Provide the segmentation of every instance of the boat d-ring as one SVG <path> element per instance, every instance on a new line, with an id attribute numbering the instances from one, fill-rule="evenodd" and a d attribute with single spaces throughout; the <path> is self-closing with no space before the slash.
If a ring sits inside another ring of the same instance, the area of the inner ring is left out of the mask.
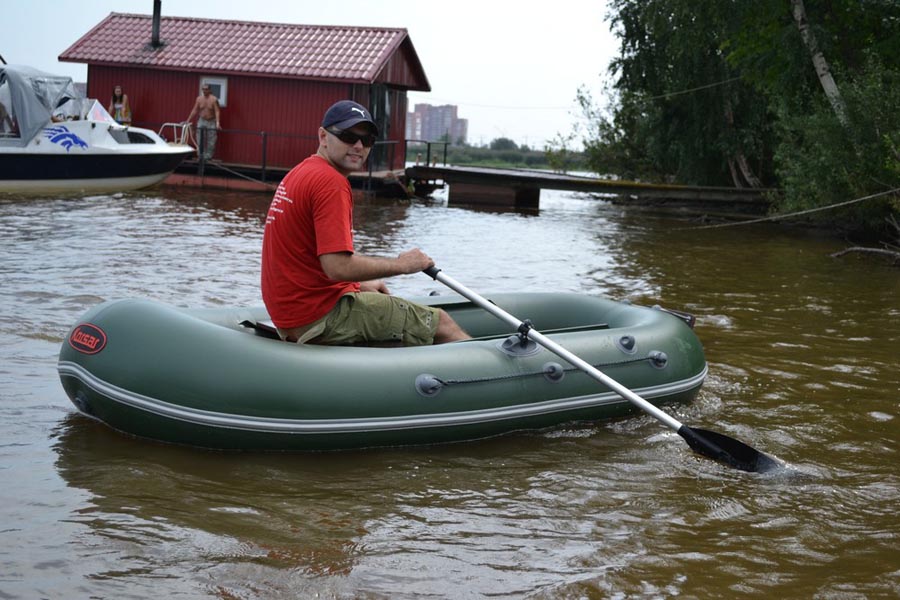
<path id="1" fill-rule="evenodd" d="M 666 353 L 661 351 L 656 350 L 648 353 L 648 358 L 651 365 L 655 368 L 659 369 L 663 369 L 667 366 L 668 362 L 668 357 Z"/>
<path id="2" fill-rule="evenodd" d="M 615 340 L 615 344 L 618 349 L 624 353 L 629 354 L 635 354 L 637 343 L 635 337 L 631 335 L 623 335 Z"/>
<path id="3" fill-rule="evenodd" d="M 424 373 L 417 376 L 415 380 L 415 386 L 416 392 L 425 397 L 434 397 L 443 389 L 444 383 L 434 375 L 426 373 Z"/>
<path id="4" fill-rule="evenodd" d="M 543 375 L 549 382 L 556 383 L 562 380 L 565 375 L 565 369 L 557 362 L 548 362 L 543 365 L 542 370 Z"/>

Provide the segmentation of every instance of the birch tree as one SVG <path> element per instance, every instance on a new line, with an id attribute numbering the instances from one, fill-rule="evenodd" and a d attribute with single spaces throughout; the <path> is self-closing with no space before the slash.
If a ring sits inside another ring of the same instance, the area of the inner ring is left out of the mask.
<path id="1" fill-rule="evenodd" d="M 835 113 L 842 125 L 848 126 L 847 113 L 843 99 L 833 77 L 828 63 L 819 47 L 815 34 L 809 24 L 803 0 L 791 0 L 791 12 L 804 44 L 809 51 L 816 74 L 825 94 Z"/>

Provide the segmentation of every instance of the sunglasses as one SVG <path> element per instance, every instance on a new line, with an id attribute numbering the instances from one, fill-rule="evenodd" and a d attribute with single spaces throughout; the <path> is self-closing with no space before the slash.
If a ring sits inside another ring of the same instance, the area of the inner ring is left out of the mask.
<path id="1" fill-rule="evenodd" d="M 326 128 L 326 131 L 337 137 L 340 141 L 348 145 L 353 146 L 360 140 L 365 148 L 370 148 L 376 143 L 376 135 L 369 133 L 363 134 L 359 134 L 346 130 L 341 130 L 334 128 Z"/>

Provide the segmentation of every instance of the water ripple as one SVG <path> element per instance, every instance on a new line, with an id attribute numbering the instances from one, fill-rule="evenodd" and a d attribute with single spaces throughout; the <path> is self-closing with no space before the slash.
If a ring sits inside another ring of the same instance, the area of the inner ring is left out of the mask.
<path id="1" fill-rule="evenodd" d="M 1 322 L 0 471 L 13 486 L 0 487 L 3 593 L 15 597 L 57 597 L 59 590 L 78 597 L 391 598 L 452 597 L 540 598 L 773 597 L 895 597 L 900 591 L 895 555 L 898 536 L 898 375 L 894 350 L 900 341 L 899 281 L 891 268 L 861 262 L 850 268 L 827 257 L 837 242 L 778 228 L 684 231 L 685 222 L 571 195 L 543 192 L 539 214 L 468 210 L 440 203 L 361 201 L 356 208 L 357 241 L 362 251 L 389 255 L 420 245 L 448 272 L 478 290 L 573 291 L 691 310 L 711 371 L 697 400 L 665 409 L 689 425 L 720 431 L 789 462 L 787 468 L 767 476 L 738 472 L 694 455 L 680 437 L 646 415 L 458 445 L 313 455 L 211 453 L 128 438 L 76 413 L 58 385 L 55 355 L 68 329 L 88 307 L 107 299 L 139 295 L 182 306 L 258 305 L 259 248 L 268 197 L 171 191 L 72 199 L 0 200 L 0 299 L 9 317 Z M 445 289 L 422 275 L 392 279 L 394 292 L 417 296 Z"/>

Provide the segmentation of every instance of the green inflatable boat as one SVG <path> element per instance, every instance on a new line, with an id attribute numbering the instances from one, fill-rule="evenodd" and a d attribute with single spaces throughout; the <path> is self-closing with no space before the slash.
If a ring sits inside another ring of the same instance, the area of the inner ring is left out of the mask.
<path id="1" fill-rule="evenodd" d="M 89 310 L 70 331 L 60 353 L 58 371 L 65 391 L 80 411 L 128 434 L 168 442 L 220 449 L 303 451 L 453 442 L 621 416 L 636 411 L 628 401 L 470 301 L 456 296 L 435 296 L 413 300 L 445 309 L 476 339 L 428 347 L 336 347 L 292 344 L 277 340 L 264 308 L 183 309 L 147 300 L 130 299 L 105 302 Z M 547 337 L 654 404 L 691 400 L 696 395 L 708 373 L 702 347 L 683 314 L 571 293 L 495 294 L 489 298 L 496 305 L 526 318 Z"/>

